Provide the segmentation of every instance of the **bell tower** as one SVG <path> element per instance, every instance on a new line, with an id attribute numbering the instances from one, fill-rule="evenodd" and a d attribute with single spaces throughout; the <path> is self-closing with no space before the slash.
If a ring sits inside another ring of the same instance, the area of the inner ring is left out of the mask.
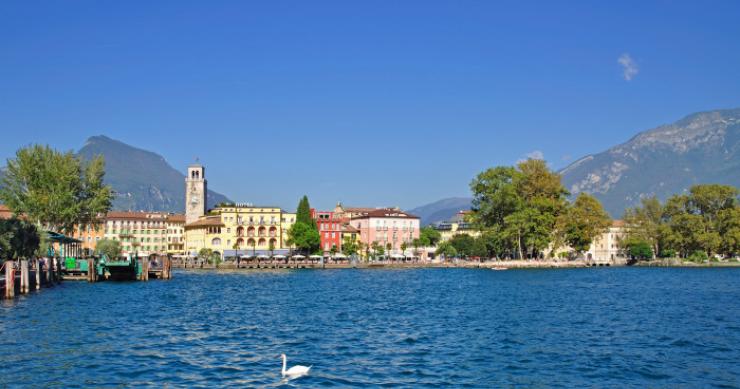
<path id="1" fill-rule="evenodd" d="M 207 182 L 205 178 L 205 168 L 197 162 L 188 167 L 185 183 L 186 197 L 185 211 L 186 217 L 186 225 L 198 220 L 201 216 L 205 215 L 206 209 L 206 204 Z"/>

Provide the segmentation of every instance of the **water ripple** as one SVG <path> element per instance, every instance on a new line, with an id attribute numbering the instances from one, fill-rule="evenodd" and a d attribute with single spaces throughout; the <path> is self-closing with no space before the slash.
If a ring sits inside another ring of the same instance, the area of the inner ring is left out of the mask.
<path id="1" fill-rule="evenodd" d="M 173 280 L 142 283 L 71 283 L 1 304 L 0 323 L 3 369 L 0 386 L 79 387 L 365 387 L 738 387 L 740 348 L 740 269 L 622 269 L 521 270 L 502 272 L 457 269 L 204 272 L 177 271 Z M 291 364 L 313 365 L 312 375 L 291 382 L 281 379 L 279 354 L 285 352 Z"/>

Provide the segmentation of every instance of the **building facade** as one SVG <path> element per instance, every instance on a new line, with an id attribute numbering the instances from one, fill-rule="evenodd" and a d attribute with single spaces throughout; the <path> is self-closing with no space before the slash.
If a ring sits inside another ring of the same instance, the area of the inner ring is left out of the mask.
<path id="1" fill-rule="evenodd" d="M 335 217 L 335 213 L 332 211 L 318 211 L 314 209 L 311 209 L 311 216 L 316 222 L 317 228 L 319 232 L 321 240 L 320 246 L 325 254 L 329 253 L 334 247 L 337 252 L 342 252 L 342 231 L 343 221 L 340 219 Z"/>
<path id="2" fill-rule="evenodd" d="M 366 212 L 362 212 L 356 215 L 350 220 L 349 224 L 359 231 L 360 241 L 367 247 L 372 247 L 374 243 L 384 248 L 387 255 L 406 255 L 402 249 L 402 243 L 411 248 L 413 240 L 419 238 L 420 230 L 420 220 L 418 217 L 397 209 L 385 208 L 387 209 L 376 209 Z M 390 253 L 386 248 L 390 246 Z"/>
<path id="3" fill-rule="evenodd" d="M 466 234 L 475 237 L 480 236 L 480 231 L 474 228 L 473 225 L 466 220 L 467 215 L 469 215 L 470 211 L 460 211 L 448 220 L 443 222 L 438 223 L 432 227 L 441 234 L 440 241 L 449 241 L 454 235 L 461 234 Z"/>
<path id="4" fill-rule="evenodd" d="M 602 262 L 605 261 L 613 262 L 623 260 L 627 258 L 621 246 L 621 242 L 625 236 L 625 223 L 621 220 L 614 220 L 608 230 L 595 238 L 589 249 L 585 254 L 586 259 L 598 261 Z"/>
<path id="5" fill-rule="evenodd" d="M 173 255 L 183 255 L 186 253 L 185 248 L 185 222 L 186 218 L 185 215 L 179 214 L 172 214 L 167 216 L 166 221 L 166 225 L 167 253 Z"/>
<path id="6" fill-rule="evenodd" d="M 105 221 L 105 238 L 120 241 L 123 255 L 134 254 L 141 256 L 147 256 L 155 254 L 166 254 L 168 249 L 167 240 L 167 223 L 168 213 L 158 212 L 132 212 L 112 211 L 107 214 Z"/>
<path id="7" fill-rule="evenodd" d="M 296 214 L 282 211 L 279 207 L 263 206 L 254 206 L 250 204 L 236 204 L 218 207 L 210 211 L 208 215 L 200 218 L 194 222 L 185 224 L 186 250 L 188 255 L 195 256 L 203 248 L 210 249 L 224 257 L 230 257 L 238 255 L 273 255 L 287 253 L 289 249 L 287 242 L 287 232 L 295 222 Z"/>

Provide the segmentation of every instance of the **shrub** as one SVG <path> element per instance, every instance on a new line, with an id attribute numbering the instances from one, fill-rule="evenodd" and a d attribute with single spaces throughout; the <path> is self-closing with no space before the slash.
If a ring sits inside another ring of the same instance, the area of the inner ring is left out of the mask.
<path id="1" fill-rule="evenodd" d="M 659 257 L 664 258 L 674 258 L 677 256 L 677 252 L 673 249 L 664 249 L 660 251 L 659 256 Z"/>
<path id="2" fill-rule="evenodd" d="M 653 256 L 653 252 L 651 247 L 648 243 L 643 241 L 639 241 L 632 244 L 628 247 L 629 255 L 634 258 L 639 259 L 651 259 Z"/>
<path id="3" fill-rule="evenodd" d="M 699 250 L 697 250 L 690 254 L 687 258 L 689 260 L 693 262 L 703 262 L 707 260 L 708 260 L 708 256 L 706 252 Z"/>

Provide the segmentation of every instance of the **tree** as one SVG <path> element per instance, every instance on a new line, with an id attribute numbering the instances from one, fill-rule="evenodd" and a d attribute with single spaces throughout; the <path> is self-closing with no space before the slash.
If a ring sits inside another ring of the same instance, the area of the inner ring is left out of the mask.
<path id="1" fill-rule="evenodd" d="M 456 254 L 460 256 L 465 257 L 472 255 L 473 248 L 474 244 L 474 238 L 467 234 L 455 234 L 449 241 L 450 245 L 455 248 Z"/>
<path id="2" fill-rule="evenodd" d="M 561 222 L 562 233 L 564 234 L 565 242 L 579 254 L 588 250 L 595 237 L 607 231 L 611 223 L 611 219 L 598 200 L 592 196 L 586 193 L 580 193 L 573 204 L 562 217 Z"/>
<path id="3" fill-rule="evenodd" d="M 567 205 L 566 197 L 568 193 L 561 183 L 559 175 L 549 169 L 544 161 L 539 159 L 529 159 L 520 163 L 515 167 L 496 167 L 480 173 L 471 183 L 471 189 L 473 193 L 473 202 L 471 220 L 480 228 L 496 235 L 495 240 L 489 235 L 486 240 L 495 242 L 499 248 L 508 247 L 515 248 L 519 258 L 524 258 L 526 253 L 537 257 L 552 241 L 558 217 L 563 213 Z"/>
<path id="4" fill-rule="evenodd" d="M 337 254 L 338 250 L 337 246 L 333 244 L 332 245 L 330 249 L 330 255 L 333 257 Z"/>
<path id="5" fill-rule="evenodd" d="M 316 223 L 311 217 L 310 205 L 307 196 L 304 195 L 299 202 L 297 209 L 296 218 L 296 223 L 303 223 L 316 229 L 317 229 Z"/>
<path id="6" fill-rule="evenodd" d="M 400 244 L 400 248 L 404 256 L 409 244 L 405 241 L 404 241 Z"/>
<path id="7" fill-rule="evenodd" d="M 121 246 L 120 241 L 116 240 L 108 239 L 100 239 L 96 244 L 95 250 L 99 255 L 103 255 L 110 261 L 115 261 L 121 254 Z"/>
<path id="8" fill-rule="evenodd" d="M 384 255 L 384 249 L 377 241 L 373 241 L 370 247 L 372 250 L 374 259 L 378 257 L 376 256 L 380 256 Z"/>
<path id="9" fill-rule="evenodd" d="M 292 225 L 288 232 L 289 239 L 291 240 L 297 249 L 307 254 L 315 252 L 320 246 L 320 236 L 318 231 L 310 226 L 302 222 L 297 222 Z"/>
<path id="10" fill-rule="evenodd" d="M 436 250 L 435 253 L 437 256 L 444 256 L 445 258 L 449 258 L 456 257 L 458 253 L 454 246 L 449 242 L 443 242 L 438 245 Z"/>
<path id="11" fill-rule="evenodd" d="M 653 258 L 653 251 L 651 246 L 648 242 L 644 241 L 636 241 L 628 243 L 627 247 L 629 255 L 634 258 L 644 260 Z"/>
<path id="12" fill-rule="evenodd" d="M 427 226 L 420 229 L 420 236 L 419 241 L 420 239 L 421 246 L 427 247 L 432 246 L 436 246 L 441 239 L 441 233 L 430 226 Z"/>
<path id="13" fill-rule="evenodd" d="M 100 215 L 106 213 L 111 207 L 112 194 L 111 188 L 103 183 L 104 169 L 104 161 L 102 157 L 97 157 L 85 163 L 71 152 L 61 153 L 46 146 L 35 145 L 17 150 L 15 159 L 9 159 L 0 191 L 0 199 L 17 215 L 25 215 L 31 221 L 54 231 L 72 231 L 75 225 L 98 225 Z"/>
<path id="14" fill-rule="evenodd" d="M 272 257 L 274 253 L 275 248 L 275 244 L 274 244 L 273 240 L 270 240 L 268 244 L 268 251 L 270 252 L 270 256 Z"/>
<path id="15" fill-rule="evenodd" d="M 208 248 L 201 248 L 198 253 L 198 256 L 202 259 L 204 259 L 209 260 L 213 253 L 213 250 Z"/>
<path id="16" fill-rule="evenodd" d="M 389 241 L 385 246 L 386 252 L 390 255 L 393 248 L 393 246 Z"/>
<path id="17" fill-rule="evenodd" d="M 349 236 L 345 236 L 343 240 L 342 246 L 342 250 L 345 255 L 352 256 L 357 254 L 360 248 L 360 242 L 356 242 L 356 240 Z"/>
<path id="18" fill-rule="evenodd" d="M 718 212 L 718 227 L 719 233 L 722 238 L 720 250 L 725 256 L 732 256 L 740 253 L 740 207 L 735 207 L 731 209 L 726 209 Z"/>
<path id="19" fill-rule="evenodd" d="M 7 261 L 22 258 L 31 258 L 38 251 L 40 242 L 40 235 L 35 225 L 26 221 L 15 218 L 0 220 L 0 259 Z"/>
<path id="20" fill-rule="evenodd" d="M 641 241 L 646 242 L 651 246 L 652 252 L 656 254 L 662 252 L 663 235 L 663 231 L 660 226 L 663 222 L 664 210 L 656 196 L 649 198 L 645 198 L 641 200 L 641 206 L 627 209 L 623 218 L 627 227 L 627 238 L 633 241 Z"/>

